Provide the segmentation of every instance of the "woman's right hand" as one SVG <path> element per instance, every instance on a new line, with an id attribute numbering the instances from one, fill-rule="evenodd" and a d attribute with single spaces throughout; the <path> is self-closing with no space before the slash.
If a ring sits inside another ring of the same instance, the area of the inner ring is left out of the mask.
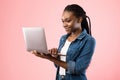
<path id="1" fill-rule="evenodd" d="M 57 58 L 58 56 L 58 49 L 57 48 L 53 48 L 47 51 L 54 57 Z"/>

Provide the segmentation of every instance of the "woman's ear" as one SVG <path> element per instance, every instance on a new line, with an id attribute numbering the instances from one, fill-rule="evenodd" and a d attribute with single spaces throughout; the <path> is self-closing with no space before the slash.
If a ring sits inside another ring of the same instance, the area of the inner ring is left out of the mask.
<path id="1" fill-rule="evenodd" d="M 84 18 L 80 17 L 78 19 L 78 23 L 81 23 L 83 19 Z"/>

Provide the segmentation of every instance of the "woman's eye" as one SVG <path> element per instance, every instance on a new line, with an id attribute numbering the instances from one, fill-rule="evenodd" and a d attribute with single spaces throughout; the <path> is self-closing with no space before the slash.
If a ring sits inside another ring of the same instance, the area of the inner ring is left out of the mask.
<path id="1" fill-rule="evenodd" d="M 70 22 L 72 20 L 68 20 L 65 22 Z"/>
<path id="2" fill-rule="evenodd" d="M 65 19 L 67 20 L 62 20 L 63 24 L 64 22 L 68 22 L 68 23 L 72 21 L 70 20 Z"/>

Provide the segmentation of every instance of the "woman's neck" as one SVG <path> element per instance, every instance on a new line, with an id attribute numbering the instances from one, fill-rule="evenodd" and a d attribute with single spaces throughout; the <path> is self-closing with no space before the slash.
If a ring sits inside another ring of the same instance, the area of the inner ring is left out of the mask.
<path id="1" fill-rule="evenodd" d="M 82 30 L 81 29 L 77 29 L 71 33 L 70 36 L 71 37 L 75 37 L 79 35 L 80 33 L 81 35 Z"/>
<path id="2" fill-rule="evenodd" d="M 78 29 L 76 30 L 70 34 L 68 38 L 66 39 L 71 42 L 73 41 L 81 34 L 82 30 L 80 29 Z"/>

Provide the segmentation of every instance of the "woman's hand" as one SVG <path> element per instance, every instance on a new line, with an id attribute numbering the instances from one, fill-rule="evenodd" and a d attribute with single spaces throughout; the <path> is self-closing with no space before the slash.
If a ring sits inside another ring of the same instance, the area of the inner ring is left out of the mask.
<path id="1" fill-rule="evenodd" d="M 58 49 L 57 48 L 53 48 L 47 51 L 52 55 L 50 56 L 57 58 L 58 56 Z"/>
<path id="2" fill-rule="evenodd" d="M 36 50 L 33 50 L 31 53 L 38 57 L 39 57 L 50 60 L 51 61 L 55 63 L 55 64 L 60 66 L 66 69 L 67 69 L 67 63 L 58 59 L 57 60 L 57 56 L 58 56 L 57 53 L 58 55 L 57 51 L 57 50 L 58 49 L 54 48 L 49 50 L 51 54 L 38 53 Z M 50 55 L 52 55 L 53 53 L 54 57 Z M 55 55 L 57 55 L 56 57 Z"/>
<path id="3" fill-rule="evenodd" d="M 53 56 L 49 55 L 51 54 L 39 53 L 35 50 L 31 51 L 31 53 L 38 57 L 45 58 L 45 59 L 49 59 Z"/>

